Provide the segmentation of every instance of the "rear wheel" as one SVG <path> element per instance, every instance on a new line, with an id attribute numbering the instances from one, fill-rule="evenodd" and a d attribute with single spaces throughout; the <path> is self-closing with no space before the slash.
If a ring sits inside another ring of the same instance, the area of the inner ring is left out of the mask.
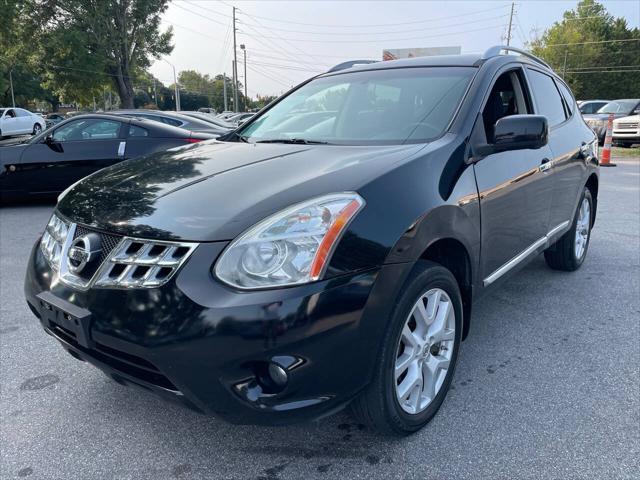
<path id="1" fill-rule="evenodd" d="M 585 187 L 573 220 L 573 224 L 569 231 L 564 234 L 558 241 L 544 252 L 545 260 L 550 267 L 557 270 L 572 271 L 577 270 L 582 264 L 586 256 L 590 239 L 592 219 L 593 201 L 591 193 L 589 189 Z"/>
<path id="2" fill-rule="evenodd" d="M 455 278 L 446 268 L 432 262 L 421 261 L 417 264 L 416 269 L 397 302 L 386 332 L 373 381 L 352 404 L 352 411 L 359 420 L 382 433 L 396 435 L 407 435 L 420 429 L 434 417 L 448 392 L 454 372 L 461 337 L 462 319 L 462 304 L 460 292 Z"/>

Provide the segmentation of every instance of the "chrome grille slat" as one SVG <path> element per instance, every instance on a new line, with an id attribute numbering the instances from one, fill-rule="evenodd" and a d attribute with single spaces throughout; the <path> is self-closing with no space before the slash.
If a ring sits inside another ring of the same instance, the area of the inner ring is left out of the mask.
<path id="1" fill-rule="evenodd" d="M 189 257 L 198 243 L 159 241 L 119 236 L 101 232 L 79 225 L 65 222 L 54 214 L 48 224 L 41 241 L 40 247 L 49 264 L 59 275 L 61 281 L 77 289 L 86 290 L 92 287 L 101 288 L 120 288 L 124 289 L 141 288 L 156 288 L 168 282 Z M 71 271 L 68 265 L 67 255 L 72 243 L 77 239 L 90 234 L 99 235 L 101 250 L 89 269 L 78 274 Z M 131 248 L 138 249 L 130 253 Z M 147 269 L 142 271 L 137 269 Z"/>

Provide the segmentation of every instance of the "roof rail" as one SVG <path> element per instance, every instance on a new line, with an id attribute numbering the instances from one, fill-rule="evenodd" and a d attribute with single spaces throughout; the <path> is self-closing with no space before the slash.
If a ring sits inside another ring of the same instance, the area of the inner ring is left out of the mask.
<path id="1" fill-rule="evenodd" d="M 499 55 L 502 51 L 519 53 L 521 55 L 525 56 L 538 63 L 550 69 L 551 69 L 550 65 L 538 57 L 534 55 L 527 51 L 515 47 L 500 45 L 496 45 L 498 46 L 493 46 L 486 50 L 482 56 L 482 59 L 485 60 Z"/>
<path id="2" fill-rule="evenodd" d="M 353 66 L 363 64 L 368 64 L 375 63 L 378 61 L 374 60 L 351 60 L 339 64 L 333 67 L 325 73 L 329 73 L 338 71 L 353 67 Z"/>

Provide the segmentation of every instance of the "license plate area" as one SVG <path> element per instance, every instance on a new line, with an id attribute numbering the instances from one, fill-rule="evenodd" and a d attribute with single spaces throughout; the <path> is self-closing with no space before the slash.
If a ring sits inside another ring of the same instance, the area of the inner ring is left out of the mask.
<path id="1" fill-rule="evenodd" d="M 42 292 L 35 297 L 38 299 L 38 309 L 40 313 L 42 323 L 44 327 L 55 332 L 59 329 L 68 336 L 74 337 L 78 344 L 86 348 L 91 348 L 91 343 L 90 332 L 91 312 L 57 297 L 49 292 Z"/>

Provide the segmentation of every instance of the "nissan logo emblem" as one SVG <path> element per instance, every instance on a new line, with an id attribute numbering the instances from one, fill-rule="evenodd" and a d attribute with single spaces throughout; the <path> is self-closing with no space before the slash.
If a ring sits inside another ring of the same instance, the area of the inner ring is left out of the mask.
<path id="1" fill-rule="evenodd" d="M 67 263 L 70 271 L 76 274 L 80 274 L 85 267 L 97 259 L 101 251 L 101 243 L 100 236 L 95 233 L 92 233 L 78 237 L 74 240 L 68 250 L 67 255 Z"/>

